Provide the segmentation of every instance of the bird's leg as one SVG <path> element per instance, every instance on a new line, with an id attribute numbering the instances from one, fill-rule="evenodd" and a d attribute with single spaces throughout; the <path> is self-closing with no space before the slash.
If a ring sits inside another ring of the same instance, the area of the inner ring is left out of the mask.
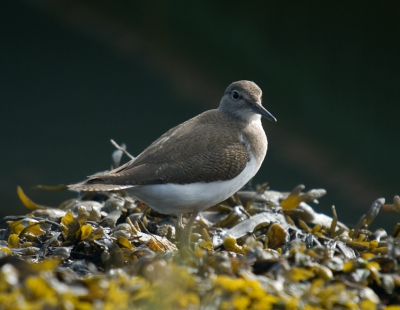
<path id="1" fill-rule="evenodd" d="M 189 219 L 189 220 L 179 236 L 179 248 L 182 249 L 186 248 L 190 248 L 190 238 L 193 224 L 197 217 L 199 213 L 199 211 L 194 211 Z"/>
<path id="2" fill-rule="evenodd" d="M 180 215 L 179 213 L 177 217 L 176 228 L 176 234 L 175 232 L 176 238 L 174 239 L 178 240 L 178 236 L 180 237 L 183 233 L 184 229 L 182 219 L 182 213 L 180 213 Z"/>

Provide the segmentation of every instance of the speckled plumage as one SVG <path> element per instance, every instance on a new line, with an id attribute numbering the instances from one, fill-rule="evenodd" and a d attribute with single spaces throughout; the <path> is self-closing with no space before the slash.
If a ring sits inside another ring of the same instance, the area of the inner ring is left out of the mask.
<path id="1" fill-rule="evenodd" d="M 267 150 L 267 139 L 260 120 L 262 115 L 273 121 L 277 121 L 261 104 L 262 91 L 254 82 L 244 81 L 237 81 L 228 86 L 217 109 L 207 111 L 171 129 L 155 141 L 134 159 L 118 168 L 102 175 L 94 175 L 82 183 L 70 185 L 72 189 L 91 191 L 101 191 L 126 189 L 144 202 L 162 213 L 171 214 L 180 214 L 194 211 L 194 217 L 202 210 L 226 199 L 239 189 L 253 177 L 260 167 Z M 192 217 L 190 224 L 194 221 Z"/>
<path id="2" fill-rule="evenodd" d="M 261 162 L 265 156 L 267 148 L 267 140 L 264 131 L 252 125 L 251 120 L 241 118 L 240 109 L 232 105 L 226 105 L 222 110 L 223 100 L 221 100 L 220 108 L 207 111 L 171 129 L 155 141 L 138 156 L 133 160 L 103 175 L 92 176 L 85 182 L 69 186 L 72 188 L 82 190 L 108 190 L 125 188 L 135 185 L 166 184 L 186 184 L 198 182 L 210 182 L 222 180 L 229 180 L 237 176 L 242 172 L 249 160 L 249 151 L 251 151 L 257 161 Z M 234 90 L 246 93 L 249 99 L 255 102 L 261 101 L 261 91 L 257 85 L 248 81 L 241 81 L 230 84 L 224 95 L 228 95 Z"/>
<path id="3" fill-rule="evenodd" d="M 94 182 L 123 185 L 139 185 L 172 183 L 177 184 L 185 184 L 197 182 L 208 182 L 231 179 L 239 174 L 244 168 L 249 159 L 249 155 L 245 144 L 241 142 L 239 132 L 242 128 L 226 115 L 217 110 L 210 110 L 171 129 L 154 142 L 137 157 L 132 161 L 102 176 L 94 178 Z M 226 126 L 226 122 L 232 122 L 232 126 L 237 127 L 238 132 L 232 135 L 232 130 Z"/>

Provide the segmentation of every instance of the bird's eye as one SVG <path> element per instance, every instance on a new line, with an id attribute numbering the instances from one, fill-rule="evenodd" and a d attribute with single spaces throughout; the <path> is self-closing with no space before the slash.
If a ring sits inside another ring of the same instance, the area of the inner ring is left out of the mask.
<path id="1" fill-rule="evenodd" d="M 233 98 L 231 99 L 238 100 L 240 97 L 240 95 L 238 91 L 234 90 L 232 93 L 231 97 Z"/>

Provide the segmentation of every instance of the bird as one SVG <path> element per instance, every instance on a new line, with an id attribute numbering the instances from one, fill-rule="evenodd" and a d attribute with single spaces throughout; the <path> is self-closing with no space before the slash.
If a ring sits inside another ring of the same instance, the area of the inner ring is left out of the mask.
<path id="1" fill-rule="evenodd" d="M 278 121 L 262 104 L 262 90 L 252 81 L 242 80 L 231 83 L 226 89 L 220 101 L 218 108 L 206 111 L 170 129 L 156 140 L 135 158 L 117 168 L 103 174 L 90 176 L 83 182 L 67 186 L 72 189 L 82 191 L 107 191 L 124 190 L 155 210 L 163 214 L 178 215 L 177 228 L 181 234 L 177 243 L 183 247 L 190 247 L 190 235 L 193 224 L 200 212 L 225 200 L 242 188 L 258 171 L 266 155 L 268 143 L 261 121 L 262 116 L 273 122 Z M 182 215 L 186 213 L 193 213 L 183 229 Z"/>

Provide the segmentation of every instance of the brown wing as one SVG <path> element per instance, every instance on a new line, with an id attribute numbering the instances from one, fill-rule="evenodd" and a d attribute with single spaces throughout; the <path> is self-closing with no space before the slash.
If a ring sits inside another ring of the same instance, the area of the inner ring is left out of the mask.
<path id="1" fill-rule="evenodd" d="M 166 183 L 183 184 L 202 181 L 207 182 L 230 179 L 238 175 L 245 167 L 250 158 L 245 145 L 241 141 L 238 133 L 236 137 L 223 124 L 228 120 L 216 110 L 210 110 L 170 130 L 153 143 L 136 158 L 130 162 L 102 176 L 94 176 L 85 183 L 90 184 L 140 185 L 151 184 L 162 184 Z M 207 121 L 203 118 L 208 113 Z M 213 118 L 218 122 L 208 121 Z"/>

